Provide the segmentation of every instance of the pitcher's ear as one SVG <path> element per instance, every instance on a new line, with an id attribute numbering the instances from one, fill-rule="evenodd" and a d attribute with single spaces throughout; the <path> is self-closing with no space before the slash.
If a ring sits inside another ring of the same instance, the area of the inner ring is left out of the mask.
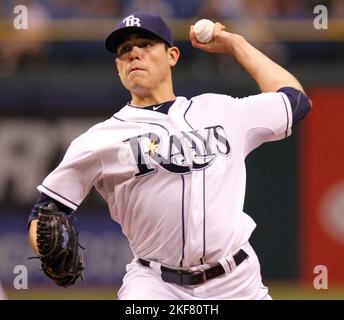
<path id="1" fill-rule="evenodd" d="M 168 48 L 168 53 L 170 66 L 173 67 L 176 65 L 180 56 L 180 52 L 178 48 L 176 47 L 170 47 L 172 48 Z"/>

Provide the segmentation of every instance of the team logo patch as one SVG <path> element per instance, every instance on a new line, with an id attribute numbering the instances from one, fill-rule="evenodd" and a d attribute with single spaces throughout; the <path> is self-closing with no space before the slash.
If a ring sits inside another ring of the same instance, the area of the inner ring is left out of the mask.
<path id="1" fill-rule="evenodd" d="M 141 26 L 140 19 L 134 16 L 135 15 L 131 15 L 127 17 L 121 21 L 127 26 L 125 27 L 135 26 L 141 27 L 139 26 Z"/>

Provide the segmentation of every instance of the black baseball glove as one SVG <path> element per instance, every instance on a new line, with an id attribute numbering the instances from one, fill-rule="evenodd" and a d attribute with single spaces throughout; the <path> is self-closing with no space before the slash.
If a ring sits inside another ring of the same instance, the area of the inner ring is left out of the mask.
<path id="1" fill-rule="evenodd" d="M 45 207 L 41 207 L 39 211 L 37 227 L 37 243 L 42 269 L 47 276 L 54 280 L 57 285 L 65 287 L 74 284 L 79 277 L 83 278 L 84 263 L 81 249 L 83 249 L 78 242 L 78 234 L 73 222 L 74 217 L 59 211 L 56 205 L 51 202 Z"/>

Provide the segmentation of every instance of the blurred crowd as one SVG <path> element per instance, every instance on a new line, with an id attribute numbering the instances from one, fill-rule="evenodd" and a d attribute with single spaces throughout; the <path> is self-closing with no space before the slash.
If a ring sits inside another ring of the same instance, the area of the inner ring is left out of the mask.
<path id="1" fill-rule="evenodd" d="M 159 14 L 166 18 L 180 18 L 196 20 L 201 17 L 210 19 L 214 21 L 222 21 L 226 19 L 238 20 L 251 19 L 259 19 L 263 22 L 266 18 L 273 19 L 301 19 L 314 17 L 313 9 L 317 5 L 322 4 L 327 6 L 330 18 L 344 18 L 344 0 L 217 0 L 96 0 L 90 1 L 78 0 L 10 0 L 0 2 L 0 22 L 14 17 L 13 8 L 18 4 L 27 6 L 29 13 L 29 29 L 22 33 L 10 28 L 2 31 L 0 23 L 0 73 L 14 73 L 22 61 L 37 62 L 37 67 L 43 67 L 47 57 L 47 45 L 45 41 L 48 37 L 49 23 L 54 19 L 110 18 L 109 19 L 122 17 L 129 13 L 137 11 L 144 11 Z M 267 39 L 264 50 L 274 58 L 279 58 L 280 62 L 285 58 L 287 53 L 283 45 L 274 39 L 273 32 L 264 23 L 250 28 L 248 24 L 242 32 L 246 32 L 245 36 L 253 35 L 251 40 L 257 41 L 259 46 L 259 38 Z"/>
<path id="2" fill-rule="evenodd" d="M 40 6 L 41 10 L 45 10 L 47 14 L 53 18 L 78 18 L 97 17 L 101 18 L 108 17 L 120 17 L 130 12 L 139 11 L 147 11 L 160 14 L 166 17 L 181 18 L 188 18 L 200 16 L 216 19 L 251 17 L 264 17 L 266 16 L 274 18 L 303 18 L 312 16 L 314 7 L 320 4 L 327 5 L 331 17 L 344 17 L 344 0 L 237 0 L 169 0 L 95 0 L 91 1 L 77 0 L 12 0 L 0 2 L 0 18 L 13 15 L 13 7 L 17 4 Z"/>

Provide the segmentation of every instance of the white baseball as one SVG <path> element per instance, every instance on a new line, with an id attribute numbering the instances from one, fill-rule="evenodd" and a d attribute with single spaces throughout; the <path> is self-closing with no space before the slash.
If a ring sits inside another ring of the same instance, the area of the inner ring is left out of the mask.
<path id="1" fill-rule="evenodd" d="M 214 31 L 214 24 L 211 20 L 205 19 L 201 19 L 196 22 L 194 26 L 194 30 L 196 39 L 201 43 L 207 43 L 211 41 L 213 37 Z"/>

